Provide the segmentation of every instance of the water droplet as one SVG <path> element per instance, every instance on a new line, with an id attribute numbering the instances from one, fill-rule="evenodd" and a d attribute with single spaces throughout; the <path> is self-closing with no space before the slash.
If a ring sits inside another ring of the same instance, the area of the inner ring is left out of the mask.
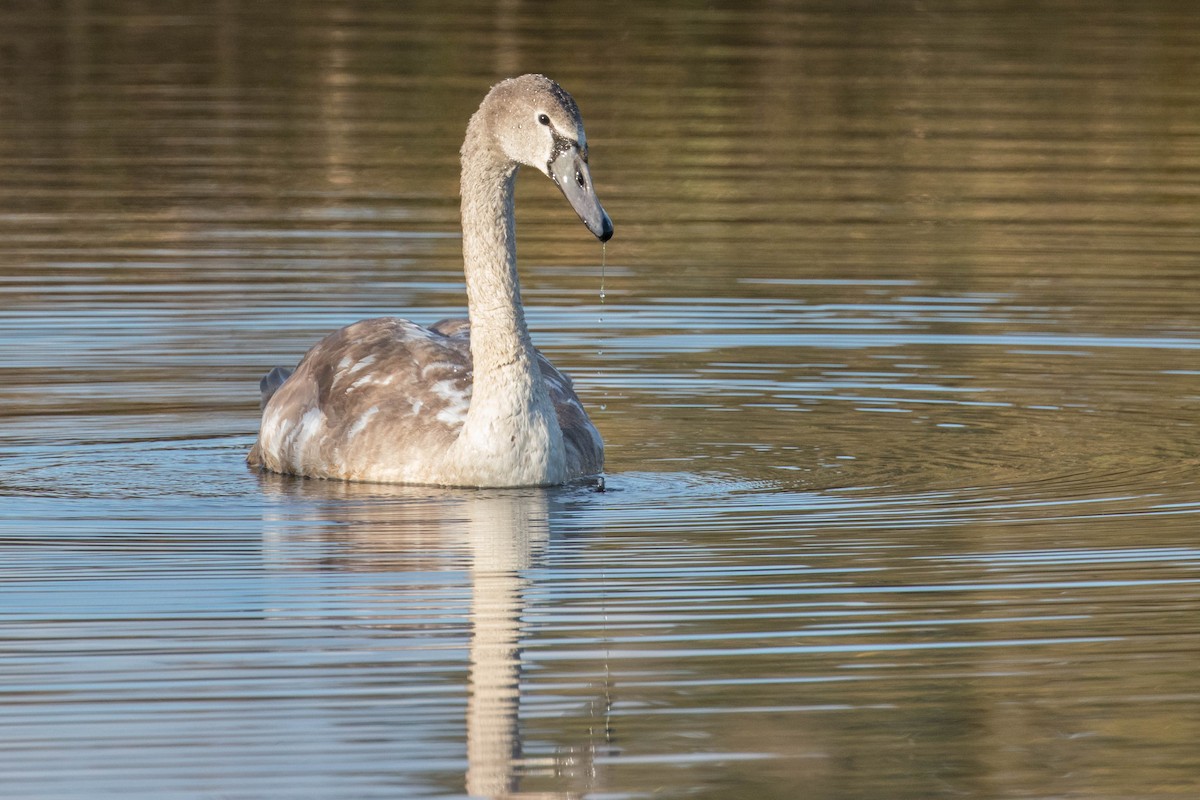
<path id="1" fill-rule="evenodd" d="M 604 318 L 603 313 L 606 296 L 605 286 L 606 270 L 606 247 L 605 243 L 601 243 L 602 248 L 601 269 L 601 279 L 599 295 L 601 308 L 598 317 L 598 324 L 602 329 L 604 325 Z M 599 411 L 603 412 L 607 410 L 607 403 L 602 401 L 598 406 Z M 596 354 L 597 358 L 604 358 L 604 351 L 598 348 Z M 606 388 L 602 394 L 602 400 L 606 401 L 608 396 Z M 597 369 L 597 378 L 600 378 L 600 373 Z"/>

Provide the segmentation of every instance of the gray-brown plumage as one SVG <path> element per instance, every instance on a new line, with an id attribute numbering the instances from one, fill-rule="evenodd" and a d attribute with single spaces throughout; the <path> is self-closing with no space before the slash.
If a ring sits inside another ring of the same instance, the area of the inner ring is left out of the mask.
<path id="1" fill-rule="evenodd" d="M 582 121 L 573 99 L 559 86 L 543 76 L 527 75 L 496 85 L 472 118 L 462 150 L 462 207 L 464 254 L 470 320 L 443 320 L 427 329 L 402 319 L 384 318 L 358 322 L 327 336 L 307 353 L 293 373 L 278 367 L 262 379 L 263 415 L 259 438 L 248 457 L 249 464 L 273 471 L 341 479 L 471 486 L 547 485 L 599 472 L 603 466 L 603 442 L 566 377 L 532 346 L 522 310 L 516 270 L 512 184 L 519 164 L 534 165 L 555 181 L 589 228 L 603 242 L 613 229 L 591 186 Z"/>

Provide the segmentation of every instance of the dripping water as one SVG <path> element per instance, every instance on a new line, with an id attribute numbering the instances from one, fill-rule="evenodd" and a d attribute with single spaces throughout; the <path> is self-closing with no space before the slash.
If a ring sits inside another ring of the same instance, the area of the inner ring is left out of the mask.
<path id="1" fill-rule="evenodd" d="M 605 285 L 606 269 L 606 242 L 601 242 L 602 253 L 601 264 L 601 279 L 599 295 L 600 307 L 600 312 L 598 318 L 598 323 L 601 333 L 603 333 L 604 323 L 604 308 L 606 297 Z M 603 394 L 603 399 L 599 406 L 599 410 L 603 411 L 607 409 L 607 400 L 608 396 L 606 388 Z M 597 357 L 602 358 L 604 354 L 603 349 L 597 349 Z"/>

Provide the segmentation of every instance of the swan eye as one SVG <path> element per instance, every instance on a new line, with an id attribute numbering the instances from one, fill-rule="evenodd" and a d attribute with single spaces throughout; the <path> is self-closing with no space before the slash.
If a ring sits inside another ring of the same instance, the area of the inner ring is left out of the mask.
<path id="1" fill-rule="evenodd" d="M 583 176 L 581 171 L 577 170 L 575 175 L 575 179 L 577 184 L 580 188 L 585 189 L 586 187 L 586 182 Z"/>
<path id="2" fill-rule="evenodd" d="M 539 113 L 537 119 L 540 124 L 544 126 L 550 126 L 550 119 L 547 114 L 543 113 Z"/>

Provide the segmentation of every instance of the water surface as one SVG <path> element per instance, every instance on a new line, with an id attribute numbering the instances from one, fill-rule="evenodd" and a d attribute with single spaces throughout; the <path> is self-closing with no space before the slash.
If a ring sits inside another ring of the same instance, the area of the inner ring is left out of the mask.
<path id="1" fill-rule="evenodd" d="M 0 11 L 0 782 L 6 796 L 29 798 L 711 797 L 716 798 L 1193 797 L 1200 780 L 1200 544 L 1197 540 L 1200 395 L 1200 19 L 1188 3 L 1071 3 L 1017 15 L 1000 3 L 664 4 L 267 3 L 151 4 L 115 0 L 14 6 Z M 574 380 L 608 444 L 607 487 L 471 492 L 304 481 L 248 472 L 243 460 L 257 430 L 257 379 L 344 323 L 386 313 L 428 322 L 464 311 L 457 220 L 457 152 L 466 120 L 493 81 L 523 71 L 547 71 L 574 92 L 587 122 L 593 175 L 617 232 L 603 253 L 547 180 L 525 173 L 517 185 L 521 274 L 535 340 Z"/>

